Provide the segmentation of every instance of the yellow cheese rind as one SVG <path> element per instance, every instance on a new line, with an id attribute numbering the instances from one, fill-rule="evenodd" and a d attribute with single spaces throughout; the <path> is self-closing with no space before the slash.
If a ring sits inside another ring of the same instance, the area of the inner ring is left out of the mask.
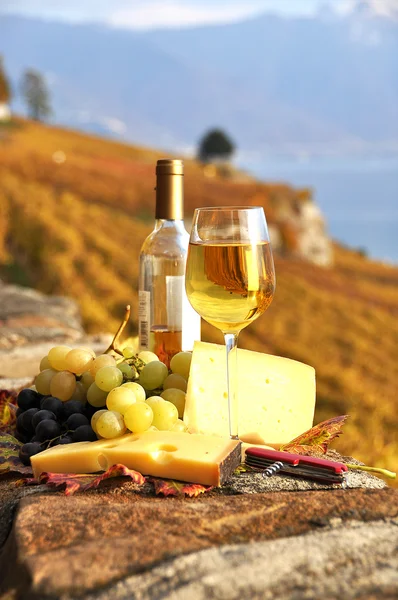
<path id="1" fill-rule="evenodd" d="M 145 475 L 216 486 L 221 485 L 241 462 L 241 445 L 239 441 L 215 437 L 168 431 L 153 431 L 140 434 L 133 434 L 110 440 L 101 440 L 97 442 L 85 442 L 55 447 L 33 456 L 31 460 L 34 473 L 36 477 L 42 472 L 69 473 L 89 473 L 107 469 L 115 464 L 122 464 Z"/>
<path id="2" fill-rule="evenodd" d="M 290 359 L 239 349 L 237 358 L 238 364 L 237 383 L 239 434 L 241 440 L 250 444 L 263 444 L 276 447 L 290 441 L 305 431 L 312 427 L 315 407 L 315 371 L 312 367 Z M 224 346 L 195 341 L 188 383 L 184 416 L 184 421 L 191 433 L 202 433 L 228 437 L 229 433 L 227 385 L 226 374 L 226 351 Z"/>

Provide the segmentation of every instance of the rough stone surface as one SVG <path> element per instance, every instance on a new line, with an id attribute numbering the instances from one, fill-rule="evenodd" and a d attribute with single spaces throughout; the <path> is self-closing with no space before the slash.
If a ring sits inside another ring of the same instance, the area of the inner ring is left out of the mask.
<path id="1" fill-rule="evenodd" d="M 332 243 L 327 233 L 326 228 L 325 220 L 317 204 L 311 201 L 301 203 L 298 214 L 294 216 L 293 221 L 297 229 L 298 239 L 298 249 L 299 255 L 312 262 L 320 266 L 327 267 L 333 265 L 333 254 Z"/>
<path id="2" fill-rule="evenodd" d="M 398 527 L 390 522 L 365 524 L 352 523 L 345 527 L 299 537 L 243 545 L 223 546 L 206 550 L 168 561 L 146 573 L 130 577 L 113 587 L 111 591 L 86 596 L 86 600 L 115 600 L 165 598 L 172 600 L 231 600 L 245 598 L 268 600 L 282 598 L 286 600 L 332 598 L 396 598 L 398 594 L 398 561 L 396 551 L 398 540 Z"/>
<path id="3" fill-rule="evenodd" d="M 110 341 L 110 335 L 87 336 L 82 328 L 79 308 L 75 301 L 67 298 L 46 295 L 31 289 L 13 285 L 6 285 L 0 281 L 0 389 L 18 389 L 25 385 L 29 385 L 32 378 L 38 371 L 41 358 L 46 355 L 49 349 L 56 344 L 88 345 L 96 351 L 104 350 Z"/>
<path id="4" fill-rule="evenodd" d="M 0 344 L 4 349 L 34 341 L 69 337 L 73 339 L 80 337 L 83 333 L 78 305 L 75 301 L 63 297 L 47 296 L 35 290 L 14 285 L 10 285 L 0 282 L 0 320 L 2 324 L 1 339 Z"/>
<path id="5" fill-rule="evenodd" d="M 398 494 L 393 490 L 346 490 L 257 494 L 240 494 L 226 498 L 215 491 L 195 499 L 146 497 L 137 492 L 137 486 L 127 482 L 118 488 L 112 487 L 67 498 L 58 493 L 33 496 L 22 499 L 14 521 L 13 529 L 4 547 L 0 561 L 0 579 L 3 583 L 3 589 L 19 589 L 20 593 L 31 593 L 26 598 L 77 597 L 99 590 L 133 575 L 147 572 L 162 563 L 193 552 L 233 544 L 255 544 L 269 540 L 303 535 L 312 530 L 337 529 L 342 532 L 346 523 L 351 521 L 366 522 L 381 520 L 388 522 L 389 535 L 395 535 L 396 525 L 389 521 L 398 514 Z M 304 542 L 300 552 L 302 557 L 309 555 L 312 542 Z M 142 595 L 130 597 L 169 597 L 161 594 L 152 596 L 146 593 L 144 581 Z M 221 589 L 217 598 L 230 597 L 221 595 L 222 587 L 216 576 L 214 586 Z M 292 573 L 296 573 L 297 562 L 288 559 Z M 363 558 L 364 567 L 371 561 L 370 550 Z M 337 534 L 335 551 L 336 557 L 341 545 Z M 312 557 L 316 562 L 319 553 L 317 545 Z M 202 595 L 185 595 L 190 598 L 202 598 Z M 211 582 L 217 570 L 208 574 Z M 171 568 L 175 569 L 181 559 L 177 560 Z M 275 559 L 275 550 L 268 557 Z M 246 577 L 244 568 L 240 577 Z M 356 544 L 353 553 L 358 554 Z M 388 537 L 385 531 L 382 539 Z"/>

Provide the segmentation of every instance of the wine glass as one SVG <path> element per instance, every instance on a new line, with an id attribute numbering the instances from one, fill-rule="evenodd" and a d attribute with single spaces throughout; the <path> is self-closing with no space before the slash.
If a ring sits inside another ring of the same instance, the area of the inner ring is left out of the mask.
<path id="1" fill-rule="evenodd" d="M 189 301 L 197 313 L 212 325 L 221 330 L 224 335 L 227 355 L 227 370 L 229 425 L 229 431 L 231 439 L 238 439 L 238 404 L 236 392 L 237 360 L 237 345 L 239 332 L 266 311 L 272 301 L 275 288 L 275 274 L 265 215 L 262 207 L 210 207 L 196 209 L 193 218 L 186 268 L 186 290 Z"/>

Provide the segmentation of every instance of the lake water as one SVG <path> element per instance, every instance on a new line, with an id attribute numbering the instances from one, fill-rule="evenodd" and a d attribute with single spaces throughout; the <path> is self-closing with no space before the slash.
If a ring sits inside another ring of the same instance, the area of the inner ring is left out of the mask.
<path id="1" fill-rule="evenodd" d="M 367 159 L 355 160 L 347 158 L 335 159 L 313 159 L 303 162 L 284 160 L 265 160 L 261 163 L 247 162 L 241 165 L 260 178 L 267 181 L 284 181 L 298 187 L 311 187 L 314 192 L 314 198 L 322 210 L 327 222 L 328 231 L 332 238 L 352 247 L 365 249 L 370 257 L 398 264 L 398 157 L 385 159 Z"/>

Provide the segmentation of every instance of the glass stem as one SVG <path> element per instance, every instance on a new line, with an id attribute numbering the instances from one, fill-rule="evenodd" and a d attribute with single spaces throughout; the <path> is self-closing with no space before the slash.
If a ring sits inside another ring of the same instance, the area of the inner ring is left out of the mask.
<path id="1" fill-rule="evenodd" d="M 238 439 L 238 410 L 237 385 L 237 350 L 238 334 L 229 333 L 224 335 L 226 348 L 227 362 L 227 380 L 228 400 L 229 422 L 229 433 L 231 439 Z"/>

